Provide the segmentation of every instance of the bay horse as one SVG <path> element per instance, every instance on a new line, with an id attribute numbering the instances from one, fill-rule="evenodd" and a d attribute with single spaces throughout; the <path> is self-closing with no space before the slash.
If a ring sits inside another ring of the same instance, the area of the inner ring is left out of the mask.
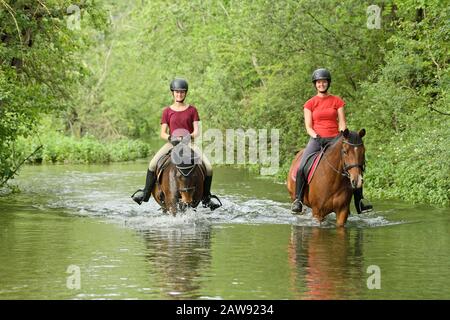
<path id="1" fill-rule="evenodd" d="M 350 203 L 354 189 L 362 187 L 365 162 L 365 148 L 362 139 L 366 133 L 365 129 L 361 129 L 358 133 L 349 131 L 347 128 L 332 145 L 330 145 L 323 155 L 309 184 L 305 186 L 305 190 L 302 203 L 311 208 L 313 217 L 321 223 L 330 212 L 336 212 L 336 226 L 344 226 L 350 213 Z M 287 181 L 287 186 L 291 199 L 295 200 L 295 192 L 296 184 L 294 179 L 298 163 L 301 159 L 304 149 L 302 149 L 296 154 L 289 171 Z"/>
<path id="2" fill-rule="evenodd" d="M 196 208 L 202 199 L 203 195 L 203 188 L 205 177 L 205 169 L 199 158 L 191 148 L 186 145 L 177 150 L 178 146 L 172 149 L 170 153 L 160 159 L 156 172 L 157 180 L 151 194 L 164 211 L 162 212 L 170 212 L 174 217 L 177 212 L 183 212 L 189 207 Z M 187 158 L 183 156 L 183 151 L 191 153 Z"/>

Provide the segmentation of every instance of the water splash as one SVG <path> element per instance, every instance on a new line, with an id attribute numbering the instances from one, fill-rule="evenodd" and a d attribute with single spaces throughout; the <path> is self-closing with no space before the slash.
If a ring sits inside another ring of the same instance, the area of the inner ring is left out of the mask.
<path id="1" fill-rule="evenodd" d="M 124 170 L 112 172 L 107 171 L 93 172 L 77 170 L 57 172 L 53 169 L 49 175 L 46 170 L 42 172 L 34 172 L 29 181 L 24 181 L 21 185 L 24 195 L 33 200 L 34 207 L 40 210 L 50 208 L 62 210 L 70 214 L 88 217 L 103 218 L 138 230 L 157 229 L 197 228 L 203 226 L 230 224 L 287 224 L 301 226 L 328 228 L 334 228 L 336 219 L 335 214 L 328 215 L 325 221 L 320 223 L 313 218 L 309 208 L 306 214 L 298 216 L 291 214 L 290 203 L 239 195 L 221 195 L 227 193 L 226 187 L 219 191 L 224 206 L 212 212 L 200 205 L 195 209 L 191 209 L 174 217 L 168 214 L 163 213 L 158 204 L 152 199 L 140 206 L 133 202 L 130 196 L 136 185 L 135 180 L 142 180 L 142 172 Z M 403 223 L 389 221 L 382 212 L 373 212 L 369 214 L 357 215 L 353 214 L 349 217 L 346 228 L 367 228 L 378 227 Z M 42 199 L 47 199 L 43 204 Z"/>

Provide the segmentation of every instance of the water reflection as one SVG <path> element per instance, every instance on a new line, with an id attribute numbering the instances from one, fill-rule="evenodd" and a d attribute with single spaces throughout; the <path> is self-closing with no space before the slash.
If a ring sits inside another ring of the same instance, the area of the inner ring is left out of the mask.
<path id="1" fill-rule="evenodd" d="M 145 240 L 146 250 L 145 256 L 150 266 L 151 276 L 160 288 L 162 298 L 179 299 L 196 299 L 200 297 L 200 289 L 204 280 L 204 275 L 209 268 L 211 263 L 211 226 L 194 226 L 196 227 L 181 228 L 165 230 L 149 230 L 142 233 Z"/>
<path id="2" fill-rule="evenodd" d="M 288 249 L 288 255 L 290 270 L 290 283 L 295 299 L 350 299 L 354 297 L 361 297 L 362 290 L 366 289 L 366 275 L 363 269 L 363 250 L 362 245 L 363 229 L 354 229 L 350 230 L 345 228 L 331 229 L 293 226 Z"/>

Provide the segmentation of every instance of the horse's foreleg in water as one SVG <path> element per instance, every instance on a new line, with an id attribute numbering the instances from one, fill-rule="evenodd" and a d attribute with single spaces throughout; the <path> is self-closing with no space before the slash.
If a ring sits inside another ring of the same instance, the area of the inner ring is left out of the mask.
<path id="1" fill-rule="evenodd" d="M 339 227 L 343 227 L 345 224 L 349 215 L 349 207 L 347 206 L 336 211 L 336 226 Z"/>
<path id="2" fill-rule="evenodd" d="M 322 214 L 319 209 L 315 208 L 312 208 L 312 212 L 313 218 L 314 218 L 321 224 L 325 219 L 325 215 Z"/>

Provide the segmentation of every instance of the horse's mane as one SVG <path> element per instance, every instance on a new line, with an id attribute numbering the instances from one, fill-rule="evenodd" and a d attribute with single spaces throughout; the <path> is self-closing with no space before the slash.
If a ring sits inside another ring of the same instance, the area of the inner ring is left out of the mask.
<path id="1" fill-rule="evenodd" d="M 361 144 L 363 143 L 362 139 L 357 132 L 353 131 L 349 131 L 349 135 L 347 139 L 346 139 L 349 143 L 354 144 Z M 341 134 L 337 136 L 333 142 L 329 145 L 328 149 L 333 149 L 337 144 L 339 142 L 344 140 L 343 134 L 341 132 Z"/>
<path id="2" fill-rule="evenodd" d="M 354 131 L 350 131 L 347 139 L 349 143 L 354 144 L 361 144 L 363 143 L 362 139 L 357 132 Z"/>

